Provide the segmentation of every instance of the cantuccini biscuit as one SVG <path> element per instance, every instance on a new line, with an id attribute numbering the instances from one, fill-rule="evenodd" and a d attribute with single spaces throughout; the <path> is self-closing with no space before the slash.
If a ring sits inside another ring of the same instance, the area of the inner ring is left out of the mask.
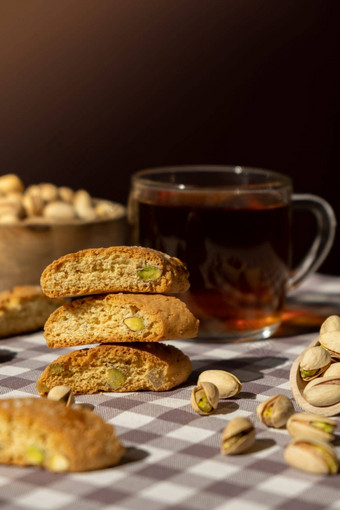
<path id="1" fill-rule="evenodd" d="M 107 248 L 88 249 L 66 255 L 58 259 L 46 267 L 41 277 L 41 285 L 45 294 L 50 297 L 75 296 L 121 292 L 152 293 L 180 293 L 189 289 L 188 271 L 182 262 L 178 259 L 153 249 L 136 246 L 116 246 Z"/>
<path id="2" fill-rule="evenodd" d="M 46 395 L 54 386 L 65 385 L 71 388 L 74 394 L 90 394 L 100 392 L 125 392 L 142 390 L 165 391 L 175 387 L 186 381 L 191 373 L 192 367 L 189 358 L 180 350 L 170 345 L 140 342 L 127 344 L 108 344 L 72 351 L 59 357 L 45 368 L 37 383 L 37 388 L 40 395 Z"/>
<path id="3" fill-rule="evenodd" d="M 53 348 L 100 343 L 121 342 L 156 342 L 162 340 L 190 338 L 196 336 L 199 322 L 189 310 L 184 302 L 173 296 L 167 296 L 155 294 L 127 294 L 117 293 L 81 298 L 60 307 L 51 315 L 45 324 L 44 334 L 48 347 Z"/>
<path id="4" fill-rule="evenodd" d="M 111 466 L 117 464 L 124 453 L 124 449 L 116 435 L 113 426 L 104 422 L 100 416 L 87 409 L 67 407 L 62 403 L 46 399 L 34 398 L 26 398 L 0 399 L 0 463 L 19 465 L 33 465 L 53 471 L 81 471 L 92 470 Z"/>
<path id="5" fill-rule="evenodd" d="M 32 286 L 28 285 L 14 287 L 13 290 L 8 290 L 0 292 L 0 338 L 2 338 L 35 330 L 42 329 L 46 320 L 53 311 L 66 301 L 59 299 L 51 299 L 46 297 L 39 286 Z"/>

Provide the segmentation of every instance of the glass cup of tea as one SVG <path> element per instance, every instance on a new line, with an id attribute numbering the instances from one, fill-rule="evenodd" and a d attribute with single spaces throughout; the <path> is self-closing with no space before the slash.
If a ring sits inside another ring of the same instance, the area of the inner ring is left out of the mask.
<path id="1" fill-rule="evenodd" d="M 203 166 L 199 165 L 156 168 L 141 170 L 132 176 L 128 210 L 128 218 L 131 230 L 131 244 L 140 245 L 153 248 L 179 258 L 185 263 L 189 271 L 191 285 L 189 291 L 179 296 L 200 321 L 199 336 L 236 341 L 267 338 L 273 334 L 280 324 L 287 291 L 297 285 L 309 274 L 317 270 L 329 252 L 335 236 L 336 220 L 332 207 L 322 197 L 306 194 L 293 194 L 291 179 L 287 176 L 273 171 L 237 166 Z M 297 267 L 292 268 L 292 212 L 294 208 L 307 209 L 316 217 L 317 231 L 313 243 Z"/>

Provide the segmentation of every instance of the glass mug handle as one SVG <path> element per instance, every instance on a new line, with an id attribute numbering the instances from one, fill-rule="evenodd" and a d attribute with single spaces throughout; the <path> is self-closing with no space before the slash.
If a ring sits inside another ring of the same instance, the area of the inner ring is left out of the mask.
<path id="1" fill-rule="evenodd" d="M 334 240 L 336 227 L 336 219 L 334 211 L 327 201 L 315 195 L 309 194 L 293 194 L 291 198 L 293 210 L 309 210 L 315 216 L 317 227 L 317 231 L 316 236 L 310 248 L 300 264 L 295 268 L 292 269 L 288 281 L 288 288 L 296 287 L 306 276 L 316 271 L 325 259 L 331 248 Z"/>

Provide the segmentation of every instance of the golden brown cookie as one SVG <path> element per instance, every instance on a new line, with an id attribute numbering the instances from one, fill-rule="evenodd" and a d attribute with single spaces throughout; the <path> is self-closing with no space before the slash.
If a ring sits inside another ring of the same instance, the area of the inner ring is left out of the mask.
<path id="1" fill-rule="evenodd" d="M 100 392 L 125 392 L 142 390 L 163 391 L 169 390 L 185 382 L 191 373 L 192 367 L 189 358 L 180 350 L 170 345 L 151 343 L 132 343 L 128 344 L 107 344 L 70 352 L 59 357 L 45 368 L 37 383 L 37 388 L 40 395 L 46 395 L 53 387 L 61 385 L 69 386 L 75 394 L 90 394 Z"/>
<path id="2" fill-rule="evenodd" d="M 135 246 L 116 246 L 107 248 L 88 249 L 66 255 L 58 259 L 46 267 L 41 277 L 41 285 L 45 294 L 50 297 L 71 296 L 80 296 L 96 294 L 120 292 L 153 293 L 180 293 L 189 289 L 188 271 L 182 262 L 176 258 L 152 249 Z"/>
<path id="3" fill-rule="evenodd" d="M 48 347 L 55 348 L 99 343 L 122 342 L 155 342 L 163 340 L 191 338 L 196 336 L 199 322 L 189 310 L 184 302 L 173 296 L 167 296 L 155 294 L 126 294 L 118 293 L 82 298 L 60 307 L 50 316 L 45 325 L 44 334 Z"/>
<path id="4" fill-rule="evenodd" d="M 0 463 L 19 465 L 35 465 L 53 471 L 84 471 L 102 468 L 117 464 L 124 453 L 124 449 L 116 435 L 113 426 L 104 422 L 100 416 L 87 409 L 66 407 L 63 403 L 45 399 L 27 397 L 6 399 L 0 400 Z"/>
<path id="5" fill-rule="evenodd" d="M 0 292 L 0 338 L 37 330 L 42 329 L 49 315 L 62 304 L 65 303 L 65 300 L 57 299 L 50 299 L 45 296 L 39 286 L 32 286 L 31 285 L 14 287 L 12 291 L 8 290 Z"/>

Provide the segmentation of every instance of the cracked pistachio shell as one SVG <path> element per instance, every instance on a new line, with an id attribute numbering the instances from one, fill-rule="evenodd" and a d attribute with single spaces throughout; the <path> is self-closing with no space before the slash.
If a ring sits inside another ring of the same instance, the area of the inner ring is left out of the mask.
<path id="1" fill-rule="evenodd" d="M 338 462 L 335 449 L 327 442 L 312 438 L 302 437 L 295 438 L 284 450 L 284 459 L 291 467 L 316 474 L 336 474 L 338 471 Z"/>
<path id="2" fill-rule="evenodd" d="M 336 330 L 338 331 L 330 331 L 320 335 L 318 339 L 322 347 L 326 349 L 330 354 L 333 358 L 340 358 L 340 331 Z"/>
<path id="3" fill-rule="evenodd" d="M 206 415 L 210 414 L 214 412 L 218 405 L 219 395 L 218 388 L 214 384 L 207 382 L 202 382 L 197 386 L 193 388 L 191 395 L 191 405 L 194 411 L 201 415 Z"/>
<path id="4" fill-rule="evenodd" d="M 294 407 L 291 401 L 286 395 L 279 394 L 268 399 L 257 406 L 257 415 L 260 420 L 264 424 L 269 427 L 279 428 L 284 426 L 291 415 L 295 412 Z"/>
<path id="5" fill-rule="evenodd" d="M 221 453 L 227 455 L 239 454 L 249 449 L 253 444 L 255 440 L 255 429 L 253 423 L 249 419 L 242 417 L 231 420 L 225 428 L 222 433 L 221 444 Z"/>
<path id="6" fill-rule="evenodd" d="M 322 377 L 328 377 L 333 376 L 340 377 L 340 362 L 335 362 L 337 363 L 332 363 L 322 375 Z"/>
<path id="7" fill-rule="evenodd" d="M 340 331 L 340 317 L 336 315 L 332 315 L 327 318 L 322 324 L 320 330 L 320 335 L 333 331 Z"/>
<path id="8" fill-rule="evenodd" d="M 54 387 L 48 392 L 47 397 L 48 399 L 52 400 L 59 401 L 67 406 L 72 406 L 75 402 L 74 396 L 70 387 L 68 386 L 63 385 L 59 385 Z"/>
<path id="9" fill-rule="evenodd" d="M 219 391 L 220 398 L 226 398 L 234 396 L 241 391 L 242 385 L 238 378 L 232 374 L 228 372 L 221 370 L 206 370 L 200 374 L 198 380 L 198 385 L 202 382 L 209 382 L 215 384 Z"/>
<path id="10" fill-rule="evenodd" d="M 337 425 L 336 421 L 324 416 L 308 413 L 294 413 L 288 420 L 286 426 L 288 433 L 293 437 L 297 437 L 301 436 L 313 438 L 326 441 L 332 441 L 336 438 L 333 433 Z"/>
<path id="11" fill-rule="evenodd" d="M 329 376 L 331 377 L 321 377 L 313 380 L 308 383 L 304 389 L 303 393 L 303 397 L 311 404 L 318 407 L 324 407 L 333 405 L 340 402 L 340 377 L 335 376 L 335 377 Z"/>
<path id="12" fill-rule="evenodd" d="M 312 380 L 320 375 L 328 368 L 331 363 L 331 356 L 327 350 L 320 346 L 315 346 L 306 350 L 300 362 L 300 375 L 303 380 L 306 381 Z"/>

